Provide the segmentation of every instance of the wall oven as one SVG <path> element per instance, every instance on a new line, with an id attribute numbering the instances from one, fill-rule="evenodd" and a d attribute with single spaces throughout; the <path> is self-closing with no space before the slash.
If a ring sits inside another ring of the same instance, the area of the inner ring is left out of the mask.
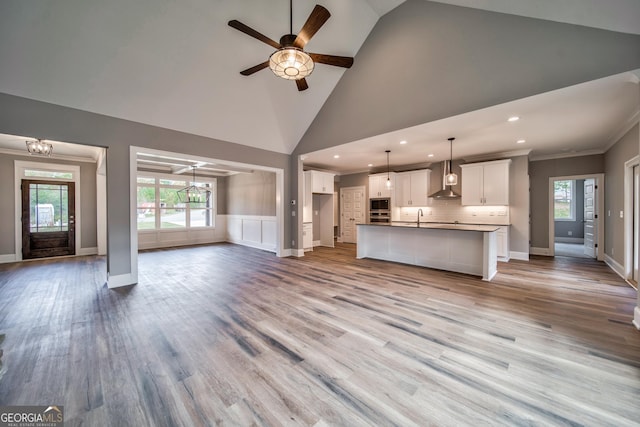
<path id="1" fill-rule="evenodd" d="M 390 198 L 376 198 L 374 199 L 370 199 L 369 214 L 369 223 L 391 223 L 390 210 Z"/>

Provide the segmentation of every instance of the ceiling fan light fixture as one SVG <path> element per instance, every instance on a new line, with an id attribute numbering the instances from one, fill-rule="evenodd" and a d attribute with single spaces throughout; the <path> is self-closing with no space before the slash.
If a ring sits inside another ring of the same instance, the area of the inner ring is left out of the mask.
<path id="1" fill-rule="evenodd" d="M 305 78 L 313 72 L 314 67 L 314 63 L 311 57 L 302 50 L 294 47 L 284 47 L 275 51 L 269 58 L 269 67 L 276 76 L 289 80 L 299 80 Z"/>

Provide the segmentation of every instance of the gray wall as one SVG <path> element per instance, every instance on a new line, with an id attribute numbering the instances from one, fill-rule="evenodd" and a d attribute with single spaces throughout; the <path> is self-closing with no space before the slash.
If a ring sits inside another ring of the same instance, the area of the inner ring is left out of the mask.
<path id="1" fill-rule="evenodd" d="M 276 216 L 276 176 L 274 172 L 259 171 L 255 171 L 250 174 L 239 174 L 226 177 L 225 195 L 226 211 L 225 213 L 231 215 L 243 215 Z"/>
<path id="2" fill-rule="evenodd" d="M 584 225 L 583 221 L 584 217 L 584 180 L 575 180 L 575 221 L 554 221 L 554 236 L 557 238 L 584 238 Z M 568 235 L 570 231 L 572 235 Z"/>
<path id="3" fill-rule="evenodd" d="M 624 263 L 624 219 L 620 217 L 619 213 L 624 210 L 624 163 L 639 154 L 639 139 L 640 132 L 638 124 L 637 124 L 628 132 L 610 149 L 605 154 L 605 213 L 611 212 L 611 215 L 605 215 L 605 253 L 622 266 Z"/>
<path id="4" fill-rule="evenodd" d="M 42 138 L 107 147 L 107 203 L 108 257 L 107 264 L 110 275 L 125 275 L 132 272 L 131 259 L 131 238 L 129 180 L 130 146 L 135 146 L 224 160 L 280 169 L 284 170 L 284 187 L 282 203 L 290 201 L 290 185 L 291 181 L 290 156 L 268 151 L 115 118 L 5 94 L 0 94 L 0 133 Z M 288 204 L 284 209 L 284 248 L 289 248 L 291 224 Z"/>
<path id="5" fill-rule="evenodd" d="M 0 205 L 0 217 L 4 219 L 0 224 L 0 254 L 16 254 L 15 241 L 15 223 L 13 219 L 15 215 L 14 180 L 14 160 L 44 163 L 51 163 L 80 166 L 80 209 L 81 235 L 80 248 L 97 248 L 97 222 L 96 187 L 96 163 L 79 162 L 28 156 L 18 156 L 7 154 L 0 154 L 0 192 L 3 201 Z"/>
<path id="6" fill-rule="evenodd" d="M 529 254 L 530 230 L 530 199 L 529 195 L 530 181 L 529 161 L 527 156 L 520 156 L 511 158 L 510 173 L 509 177 L 510 181 L 509 206 L 511 226 L 510 229 L 510 251 L 525 254 Z"/>
<path id="7" fill-rule="evenodd" d="M 604 155 L 592 155 L 530 162 L 529 169 L 531 189 L 530 196 L 531 224 L 531 246 L 538 248 L 549 248 L 549 178 L 554 177 L 605 173 Z"/>
<path id="8" fill-rule="evenodd" d="M 449 5 L 423 0 L 408 0 L 381 18 L 357 54 L 353 67 L 345 73 L 293 153 L 302 154 L 372 136 L 448 117 L 564 87 L 640 68 L 640 36 Z"/>

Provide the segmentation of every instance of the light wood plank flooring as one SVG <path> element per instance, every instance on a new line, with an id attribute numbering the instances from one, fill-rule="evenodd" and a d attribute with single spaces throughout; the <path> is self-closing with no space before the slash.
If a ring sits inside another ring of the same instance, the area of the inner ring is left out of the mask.
<path id="1" fill-rule="evenodd" d="M 0 265 L 0 334 L 6 334 L 0 388 L 0 405 L 37 404 L 64 404 L 66 425 L 109 426 L 305 425 L 386 426 L 542 425 L 637 426 L 640 421 L 640 333 L 630 324 L 637 293 L 603 264 L 589 259 L 534 258 L 529 262 L 499 263 L 499 273 L 490 284 L 470 276 L 372 260 L 356 260 L 354 245 L 339 245 L 335 250 L 319 248 L 302 258 L 279 259 L 268 252 L 227 244 L 140 253 L 138 286 L 109 291 L 103 283 L 104 259 L 94 256 Z"/>

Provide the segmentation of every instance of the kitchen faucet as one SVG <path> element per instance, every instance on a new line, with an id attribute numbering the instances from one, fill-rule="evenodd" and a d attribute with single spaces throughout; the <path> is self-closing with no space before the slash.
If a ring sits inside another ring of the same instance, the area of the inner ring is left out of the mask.
<path id="1" fill-rule="evenodd" d="M 419 208 L 417 214 L 418 214 L 417 217 L 417 224 L 418 228 L 420 224 L 420 217 L 425 215 L 423 213 L 423 212 L 421 208 Z"/>

